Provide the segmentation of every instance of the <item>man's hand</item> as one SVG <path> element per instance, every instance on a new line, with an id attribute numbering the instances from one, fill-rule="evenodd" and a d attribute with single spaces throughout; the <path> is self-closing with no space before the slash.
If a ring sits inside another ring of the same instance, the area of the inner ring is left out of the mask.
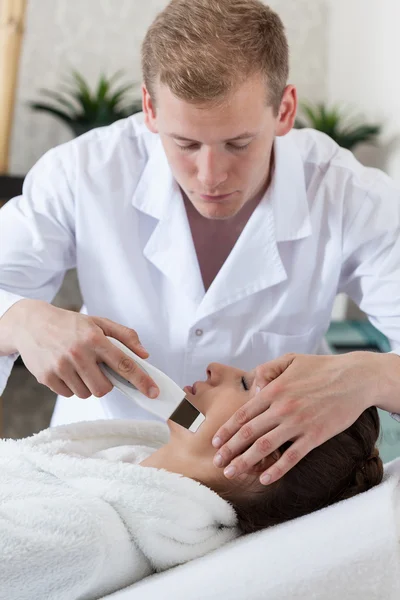
<path id="1" fill-rule="evenodd" d="M 10 352 L 18 351 L 28 369 L 38 381 L 57 393 L 69 397 L 74 394 L 81 398 L 87 398 L 91 395 L 101 397 L 110 392 L 113 386 L 99 368 L 99 363 L 104 363 L 133 384 L 143 393 L 154 399 L 158 394 L 158 388 L 152 379 L 105 336 L 116 338 L 142 358 L 148 358 L 148 353 L 141 345 L 136 331 L 105 318 L 91 317 L 55 307 L 42 301 L 34 300 L 20 300 L 9 309 L 0 320 L 0 353 L 6 349 Z"/>
<path id="2" fill-rule="evenodd" d="M 260 475 L 260 481 L 265 484 L 277 481 L 313 449 L 351 426 L 369 406 L 378 405 L 387 392 L 386 385 L 388 370 L 388 359 L 398 364 L 399 356 L 364 352 L 355 352 L 341 355 L 323 356 L 289 354 L 259 366 L 256 370 L 251 390 L 252 398 L 227 421 L 216 433 L 212 444 L 218 448 L 223 460 L 221 467 L 234 466 L 236 471 L 233 475 L 225 474 L 230 478 L 246 472 L 286 442 L 293 442 L 277 461 Z M 220 437 L 220 443 L 214 441 Z"/>

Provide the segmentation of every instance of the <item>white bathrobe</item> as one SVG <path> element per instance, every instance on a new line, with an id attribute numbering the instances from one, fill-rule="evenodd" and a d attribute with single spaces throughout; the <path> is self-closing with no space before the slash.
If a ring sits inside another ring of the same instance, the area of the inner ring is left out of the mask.
<path id="1" fill-rule="evenodd" d="M 139 466 L 139 462 L 168 441 L 170 432 L 165 424 L 152 421 L 109 420 L 78 423 L 46 430 L 25 440 L 0 440 L 0 600 L 81 600 L 94 599 L 135 582 L 154 572 L 164 570 L 208 553 L 238 536 L 235 513 L 231 505 L 205 486 L 186 477 L 159 469 Z"/>

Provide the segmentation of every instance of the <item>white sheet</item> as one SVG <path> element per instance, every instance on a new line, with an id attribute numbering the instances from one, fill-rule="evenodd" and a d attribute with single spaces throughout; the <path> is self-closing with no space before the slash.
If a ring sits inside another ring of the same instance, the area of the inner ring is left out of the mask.
<path id="1" fill-rule="evenodd" d="M 219 600 L 223 599 L 236 600 L 354 600 L 399 600 L 400 593 L 400 458 L 385 465 L 385 479 L 380 485 L 360 495 L 299 519 L 236 540 L 204 557 L 157 575 L 153 575 L 122 591 L 108 596 L 108 600 L 142 600 L 172 598 L 176 600 Z"/>

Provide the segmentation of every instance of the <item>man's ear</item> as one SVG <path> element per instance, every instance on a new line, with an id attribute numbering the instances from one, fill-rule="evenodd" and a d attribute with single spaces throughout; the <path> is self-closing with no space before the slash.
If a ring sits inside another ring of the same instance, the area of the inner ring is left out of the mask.
<path id="1" fill-rule="evenodd" d="M 298 104 L 297 91 L 294 85 L 288 85 L 285 90 L 283 96 L 280 106 L 277 121 L 275 134 L 278 136 L 285 136 L 294 126 Z"/>
<path id="2" fill-rule="evenodd" d="M 149 130 L 153 133 L 158 133 L 157 123 L 156 112 L 155 106 L 151 97 L 144 83 L 141 88 L 142 90 L 142 104 L 144 116 L 144 121 Z"/>

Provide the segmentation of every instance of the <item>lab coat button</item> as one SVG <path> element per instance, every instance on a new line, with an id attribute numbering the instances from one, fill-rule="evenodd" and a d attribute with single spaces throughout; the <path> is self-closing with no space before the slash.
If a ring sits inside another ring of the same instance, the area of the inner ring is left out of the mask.
<path id="1" fill-rule="evenodd" d="M 197 337 L 198 336 L 199 337 L 203 335 L 203 330 L 201 329 L 196 329 L 195 333 Z"/>

